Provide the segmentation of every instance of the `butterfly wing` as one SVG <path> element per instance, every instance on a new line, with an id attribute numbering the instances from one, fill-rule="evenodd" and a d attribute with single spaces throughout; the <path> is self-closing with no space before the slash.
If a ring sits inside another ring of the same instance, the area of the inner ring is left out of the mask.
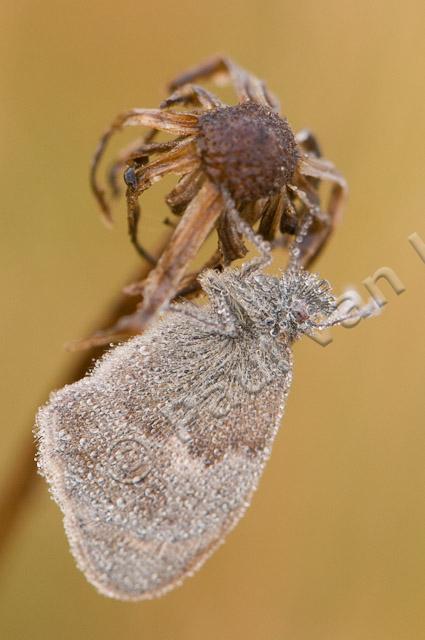
<path id="1" fill-rule="evenodd" d="M 88 579 L 104 594 L 121 599 L 140 599 L 158 596 L 174 587 L 199 567 L 241 518 L 257 485 L 281 419 L 291 380 L 292 361 L 288 347 L 274 339 L 247 334 L 237 339 L 216 335 L 196 321 L 177 314 L 170 314 L 150 332 L 110 351 L 87 377 L 52 394 L 49 403 L 39 411 L 37 420 L 40 444 L 39 466 L 64 514 L 64 525 L 77 563 Z"/>

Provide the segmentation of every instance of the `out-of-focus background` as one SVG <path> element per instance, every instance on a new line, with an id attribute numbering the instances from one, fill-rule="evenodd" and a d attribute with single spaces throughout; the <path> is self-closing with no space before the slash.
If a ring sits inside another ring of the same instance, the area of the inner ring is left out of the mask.
<path id="1" fill-rule="evenodd" d="M 116 227 L 110 232 L 101 223 L 88 188 L 88 164 L 98 136 L 116 113 L 132 106 L 157 107 L 166 79 L 220 50 L 268 81 L 294 128 L 309 127 L 317 133 L 326 153 L 347 176 L 352 191 L 346 217 L 316 268 L 340 290 L 353 283 L 364 293 L 362 281 L 383 266 L 392 268 L 406 289 L 398 297 L 387 283 L 380 281 L 388 302 L 381 316 L 352 330 L 334 329 L 334 342 L 325 349 L 308 340 L 296 345 L 294 383 L 282 429 L 252 508 L 228 540 L 195 577 L 159 601 L 123 604 L 98 595 L 76 568 L 68 549 L 59 512 L 40 479 L 29 495 L 0 558 L 0 636 L 6 639 L 181 639 L 416 640 L 425 636 L 424 601 L 425 514 L 424 415 L 424 304 L 425 264 L 407 241 L 414 231 L 425 241 L 424 194 L 425 7 L 423 1 L 305 0 L 178 2 L 3 0 L 0 7 L 1 313 L 2 364 L 1 397 L 0 492 L 19 459 L 36 408 L 76 356 L 63 351 L 66 340 L 86 335 L 107 303 L 137 268 L 138 261 L 127 239 L 122 201 L 116 208 Z M 159 186 L 145 195 L 143 233 L 152 248 L 163 231 L 163 189 Z"/>

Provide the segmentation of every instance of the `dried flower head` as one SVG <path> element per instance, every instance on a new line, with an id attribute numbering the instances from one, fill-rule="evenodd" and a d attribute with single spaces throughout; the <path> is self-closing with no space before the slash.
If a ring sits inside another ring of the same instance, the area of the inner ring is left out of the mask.
<path id="1" fill-rule="evenodd" d="M 268 108 L 253 102 L 249 101 L 236 106 L 219 108 L 203 114 L 199 119 L 199 128 L 198 149 L 204 171 L 216 185 L 226 187 L 237 204 L 254 202 L 262 198 L 267 198 L 281 191 L 292 180 L 300 156 L 294 135 L 287 121 Z"/>
<path id="2" fill-rule="evenodd" d="M 306 266 L 315 258 L 326 242 L 340 213 L 346 189 L 346 182 L 330 162 L 320 157 L 320 149 L 313 135 L 305 130 L 295 135 L 286 119 L 279 115 L 279 104 L 264 83 L 238 66 L 228 58 L 217 57 L 179 76 L 169 86 L 171 94 L 161 105 L 160 109 L 133 109 L 118 116 L 101 139 L 93 161 L 91 177 L 92 188 L 106 218 L 111 219 L 109 203 L 104 189 L 99 186 L 97 171 L 107 143 L 113 133 L 125 127 L 143 126 L 151 129 L 145 137 L 134 142 L 120 153 L 109 174 L 109 182 L 113 195 L 119 191 L 117 177 L 122 171 L 127 188 L 126 194 L 130 237 L 137 250 L 155 265 L 146 280 L 128 290 L 143 295 L 143 303 L 136 316 L 131 319 L 134 328 L 142 330 L 160 310 L 183 290 L 200 287 L 197 278 L 200 271 L 183 279 L 189 262 L 194 258 L 207 236 L 216 228 L 218 236 L 218 250 L 204 266 L 220 268 L 245 255 L 246 249 L 241 235 L 228 211 L 232 205 L 251 226 L 258 224 L 258 232 L 265 239 L 279 243 L 279 233 L 284 243 L 288 234 L 297 233 L 307 210 L 315 218 L 301 246 L 301 262 Z M 137 233 L 140 216 L 139 196 L 147 189 L 170 172 L 180 177 L 176 187 L 165 197 L 172 214 L 182 216 L 169 242 L 157 263 L 140 244 Z M 235 87 L 239 105 L 227 106 L 216 96 L 195 83 L 199 79 L 229 78 Z M 320 181 L 330 181 L 332 187 L 327 206 L 321 207 L 319 192 Z M 171 134 L 175 139 L 164 141 L 154 141 L 159 130 Z M 187 108 L 178 112 L 171 110 L 176 105 Z"/>

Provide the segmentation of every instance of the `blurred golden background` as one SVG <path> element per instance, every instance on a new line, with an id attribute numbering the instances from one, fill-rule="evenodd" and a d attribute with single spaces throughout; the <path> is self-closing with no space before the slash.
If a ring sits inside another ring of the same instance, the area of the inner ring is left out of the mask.
<path id="1" fill-rule="evenodd" d="M 295 129 L 307 126 L 317 133 L 326 153 L 347 176 L 352 194 L 344 220 L 316 268 L 341 291 L 348 284 L 358 285 L 382 266 L 392 267 L 407 289 L 398 297 L 385 282 L 382 287 L 389 301 L 381 316 L 352 330 L 334 329 L 334 342 L 325 349 L 308 340 L 296 345 L 294 382 L 284 422 L 262 482 L 247 515 L 229 539 L 196 576 L 161 600 L 132 604 L 116 602 L 98 595 L 75 567 L 62 527 L 61 515 L 41 480 L 30 494 L 0 557 L 0 636 L 8 640 L 170 639 L 415 640 L 425 637 L 424 595 L 425 522 L 424 407 L 425 354 L 423 337 L 425 265 L 406 240 L 415 231 L 425 240 L 424 195 L 425 4 L 419 0 L 346 0 L 299 0 L 180 2 L 3 0 L 0 9 L 1 270 L 2 338 L 0 492 L 17 464 L 36 408 L 76 356 L 63 351 L 65 341 L 86 335 L 105 305 L 136 270 L 139 260 L 127 241 L 123 201 L 115 209 L 117 224 L 111 233 L 101 223 L 87 185 L 88 164 L 99 135 L 117 112 L 133 106 L 157 107 L 167 79 L 216 52 L 224 52 L 268 82 Z M 155 246 L 166 210 L 161 186 L 145 194 L 143 230 L 150 246 Z"/>

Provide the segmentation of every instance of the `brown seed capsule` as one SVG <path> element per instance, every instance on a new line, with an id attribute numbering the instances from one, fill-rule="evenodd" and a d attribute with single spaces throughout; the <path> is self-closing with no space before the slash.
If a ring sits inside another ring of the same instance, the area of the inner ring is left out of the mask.
<path id="1" fill-rule="evenodd" d="M 198 139 L 198 146 L 205 172 L 216 184 L 225 186 L 238 203 L 251 202 L 278 192 L 292 179 L 299 157 L 296 141 L 288 122 L 270 109 L 253 102 L 246 102 L 236 106 L 223 108 L 204 113 L 199 120 L 200 135 Z"/>

